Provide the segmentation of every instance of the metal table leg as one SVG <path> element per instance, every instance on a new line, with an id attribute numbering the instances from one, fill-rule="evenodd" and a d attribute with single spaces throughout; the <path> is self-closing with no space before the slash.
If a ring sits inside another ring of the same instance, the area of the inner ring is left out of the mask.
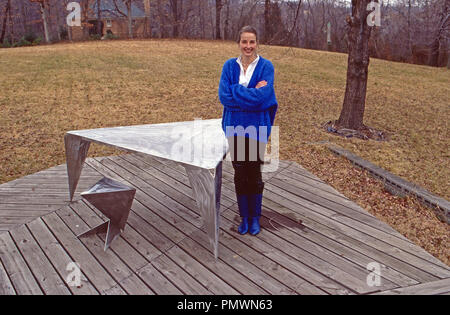
<path id="1" fill-rule="evenodd" d="M 222 179 L 222 162 L 220 162 L 215 170 L 215 177 L 211 174 L 210 170 L 200 168 L 188 165 L 184 165 L 194 193 L 197 203 L 202 215 L 203 223 L 207 233 L 211 247 L 213 248 L 214 255 L 216 260 L 218 259 L 219 232 L 220 206 L 220 202 Z"/>

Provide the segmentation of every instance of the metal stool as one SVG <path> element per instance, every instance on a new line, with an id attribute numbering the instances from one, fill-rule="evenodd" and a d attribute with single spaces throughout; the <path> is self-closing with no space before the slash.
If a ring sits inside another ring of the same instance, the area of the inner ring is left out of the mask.
<path id="1" fill-rule="evenodd" d="M 106 251 L 110 245 L 121 233 L 124 229 L 128 218 L 136 191 L 136 189 L 127 186 L 121 183 L 108 178 L 104 177 L 86 192 L 81 193 L 82 198 L 87 200 L 107 217 L 107 221 L 78 236 L 79 237 L 100 233 L 107 233 L 106 237 L 104 250 Z"/>

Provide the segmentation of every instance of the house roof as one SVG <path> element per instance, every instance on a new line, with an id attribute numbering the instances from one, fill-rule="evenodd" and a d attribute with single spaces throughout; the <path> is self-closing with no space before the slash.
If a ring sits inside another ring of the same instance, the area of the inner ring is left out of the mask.
<path id="1" fill-rule="evenodd" d="M 101 14 L 102 18 L 112 18 L 110 19 L 125 17 L 119 13 L 117 9 L 126 15 L 127 14 L 127 10 L 126 6 L 122 0 L 101 0 L 100 3 Z M 133 18 L 142 18 L 146 16 L 144 11 L 137 6 L 132 1 L 131 12 Z M 97 18 L 97 1 L 94 1 L 91 7 L 92 10 L 89 15 L 89 18 Z M 117 4 L 117 8 L 116 7 L 115 3 Z"/>

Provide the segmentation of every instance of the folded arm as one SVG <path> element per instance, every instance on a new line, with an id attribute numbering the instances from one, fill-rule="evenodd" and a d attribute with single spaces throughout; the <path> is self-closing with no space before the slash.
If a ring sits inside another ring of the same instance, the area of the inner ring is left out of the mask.
<path id="1" fill-rule="evenodd" d="M 268 85 L 258 88 L 247 88 L 239 84 L 233 84 L 230 89 L 231 91 L 233 100 L 243 109 L 256 110 L 264 110 L 272 106 L 274 104 L 268 104 L 264 106 L 265 101 L 272 95 L 274 87 L 274 70 L 272 65 L 269 66 L 268 65 L 262 75 L 262 79 L 266 81 Z"/>

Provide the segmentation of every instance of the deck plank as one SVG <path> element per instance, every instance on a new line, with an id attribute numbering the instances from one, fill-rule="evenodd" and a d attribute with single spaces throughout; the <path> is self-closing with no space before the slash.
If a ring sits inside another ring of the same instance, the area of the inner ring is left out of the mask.
<path id="1" fill-rule="evenodd" d="M 152 261 L 152 265 L 159 270 L 162 274 L 179 288 L 184 294 L 193 295 L 211 295 L 213 292 L 208 291 L 205 287 L 178 265 L 165 255 L 161 255 L 161 256 Z"/>
<path id="2" fill-rule="evenodd" d="M 373 218 L 368 212 L 344 196 L 338 195 L 335 193 L 317 186 L 314 181 L 307 178 L 303 176 L 299 176 L 295 179 L 288 176 L 283 173 L 279 173 L 281 174 L 277 174 L 275 178 L 280 181 L 295 189 L 294 191 L 301 192 L 305 192 L 305 197 L 310 196 L 318 197 L 349 209 L 349 213 L 356 212 L 366 216 L 365 220 L 369 220 Z M 386 228 L 389 232 L 393 232 L 397 234 L 390 226 L 387 225 L 382 228 Z M 329 185 L 328 187 L 332 189 Z"/>
<path id="3" fill-rule="evenodd" d="M 80 263 L 81 270 L 100 293 L 103 293 L 117 284 L 115 280 L 110 275 L 86 248 L 82 242 L 78 239 L 60 217 L 55 213 L 51 213 L 42 218 L 53 234 L 58 241 L 70 255 L 75 263 Z"/>
<path id="4" fill-rule="evenodd" d="M 190 238 L 185 238 L 178 246 L 188 253 L 204 266 L 210 270 L 216 275 L 220 277 L 220 278 L 242 294 L 250 295 L 266 295 L 269 293 L 254 283 L 249 279 L 225 263 L 221 260 L 216 261 L 212 252 L 208 249 L 206 249 Z"/>
<path id="5" fill-rule="evenodd" d="M 263 254 L 267 258 L 286 269 L 302 278 L 304 283 L 308 282 L 315 285 L 319 289 L 331 294 L 353 294 L 350 290 L 337 282 L 327 277 L 285 253 L 282 248 L 275 247 L 270 243 L 265 242 L 258 237 L 253 237 L 247 234 L 244 239 L 247 245 L 256 251 Z M 232 213 L 228 211 L 224 213 L 222 223 L 224 228 L 235 233 L 238 225 L 238 217 Z"/>
<path id="6" fill-rule="evenodd" d="M 10 211 L 8 210 L 19 212 L 19 213 L 27 211 L 46 211 L 50 212 L 58 210 L 62 206 L 60 205 L 43 205 L 23 204 L 0 204 L 0 211 Z"/>
<path id="7" fill-rule="evenodd" d="M 120 283 L 105 292 L 106 295 L 121 295 L 125 292 L 121 291 L 121 287 L 126 288 L 128 295 L 154 295 L 154 292 L 147 286 L 143 280 L 139 278 L 134 272 L 131 276 L 120 281 Z"/>
<path id="8" fill-rule="evenodd" d="M 301 278 L 297 275 L 275 261 L 269 259 L 264 254 L 253 248 L 246 243 L 245 239 L 238 237 L 235 230 L 223 227 L 221 230 L 220 237 L 221 242 L 220 253 L 222 254 L 225 248 L 227 248 L 235 253 L 233 256 L 241 257 L 279 281 L 288 288 L 288 292 L 283 292 L 283 294 L 290 294 L 295 292 L 299 294 L 312 295 L 323 295 L 327 293 Z M 226 221 L 223 217 L 222 222 Z"/>
<path id="9" fill-rule="evenodd" d="M 328 210 L 329 215 L 340 215 L 349 222 L 355 221 L 355 224 L 363 223 L 363 224 L 385 233 L 387 237 L 391 238 L 393 235 L 392 241 L 401 246 L 410 246 L 412 243 L 399 236 L 398 232 L 397 232 L 389 226 L 367 212 L 360 208 L 355 204 L 348 206 L 353 203 L 350 201 L 344 201 L 344 199 L 332 196 L 332 197 L 323 194 L 319 195 L 316 193 L 320 191 L 312 192 L 304 189 L 304 187 L 300 188 L 300 185 L 293 185 L 290 180 L 288 181 L 277 178 L 273 178 L 270 183 L 291 194 L 301 198 L 318 206 L 319 206 L 326 211 Z M 399 240 L 394 239 L 399 237 Z"/>
<path id="10" fill-rule="evenodd" d="M 377 295 L 448 295 L 450 292 L 450 278 L 440 280 L 416 285 L 412 286 L 394 289 L 377 293 Z"/>
<path id="11" fill-rule="evenodd" d="M 278 178 L 285 177 L 289 178 L 294 180 L 294 185 L 296 182 L 300 182 L 300 184 L 307 184 L 311 188 L 316 189 L 341 198 L 348 199 L 347 197 L 332 187 L 321 180 L 319 181 L 310 177 L 303 173 L 299 174 L 290 168 L 288 168 L 281 171 L 277 176 Z"/>
<path id="12" fill-rule="evenodd" d="M 73 260 L 49 230 L 41 218 L 39 218 L 27 224 L 30 231 L 45 254 L 51 262 L 55 269 L 59 274 L 62 279 L 67 279 L 69 272 L 67 269 L 70 263 L 73 263 Z M 98 295 L 99 293 L 82 272 L 81 275 L 81 286 L 69 286 L 69 288 L 74 295 Z"/>
<path id="13" fill-rule="evenodd" d="M 338 282 L 360 294 L 364 294 L 379 290 L 387 290 L 398 286 L 386 279 L 383 281 L 382 286 L 375 289 L 372 287 L 367 286 L 366 280 L 369 272 L 366 269 L 356 265 L 344 259 L 325 248 L 318 245 L 287 229 L 280 225 L 276 229 L 273 222 L 271 227 L 267 218 L 262 217 L 261 224 L 264 228 L 264 233 L 261 233 L 257 236 L 262 240 L 278 248 L 282 248 L 282 251 L 306 265 L 323 273 L 328 277 Z M 233 213 L 238 217 L 238 211 L 236 207 Z"/>
<path id="14" fill-rule="evenodd" d="M 49 210 L 40 210 L 42 211 L 36 210 L 25 210 L 19 209 L 21 211 L 17 211 L 18 209 L 14 209 L 16 210 L 0 210 L 0 219 L 9 217 L 10 218 L 27 218 L 31 217 L 36 218 L 47 214 Z"/>
<path id="15" fill-rule="evenodd" d="M 147 264 L 147 260 L 138 252 L 127 242 L 121 237 L 119 237 L 111 244 L 110 248 L 133 272 L 141 268 Z M 71 207 L 75 214 L 79 216 L 82 221 L 90 228 L 92 228 L 104 222 L 85 202 L 79 201 L 80 202 L 72 203 Z M 106 238 L 104 234 L 99 234 L 100 239 L 104 242 Z"/>
<path id="16" fill-rule="evenodd" d="M 289 199 L 274 192 L 280 192 L 276 189 L 272 189 L 271 185 L 266 185 L 265 195 L 280 204 L 294 211 L 303 222 L 308 221 L 327 226 L 330 237 L 333 235 L 342 245 L 353 247 L 359 251 L 365 252 L 375 261 L 398 270 L 395 266 L 401 266 L 402 273 L 406 274 L 407 276 L 420 282 L 435 281 L 438 277 L 422 270 L 423 265 L 428 263 L 422 261 L 416 257 L 392 246 L 365 232 L 366 230 L 353 229 L 353 226 L 346 225 L 338 221 L 335 216 L 329 216 L 298 204 Z"/>
<path id="17" fill-rule="evenodd" d="M 25 225 L 23 225 L 18 228 L 10 231 L 11 235 L 22 254 L 29 267 L 35 276 L 44 292 L 47 295 L 69 295 L 71 294 L 65 282 L 53 267 Z"/>
<path id="18" fill-rule="evenodd" d="M 179 266 L 188 273 L 194 278 L 196 279 L 210 291 L 214 294 L 219 295 L 238 295 L 239 292 L 214 273 L 199 262 L 191 255 L 186 252 L 178 246 L 174 246 L 168 251 L 167 251 L 166 255 Z"/>
<path id="19" fill-rule="evenodd" d="M 43 293 L 38 283 L 33 275 L 15 244 L 9 233 L 4 233 L 0 235 L 0 259 L 18 295 L 42 295 Z"/>
<path id="20" fill-rule="evenodd" d="M 129 294 L 128 288 L 122 285 L 123 280 L 132 276 L 133 270 L 116 254 L 114 250 L 110 250 L 104 251 L 104 240 L 98 235 L 89 236 L 80 238 L 80 240 L 93 257 L 100 263 L 102 267 L 117 283 L 121 284 L 121 287 Z M 78 234 L 88 230 L 90 227 L 78 217 L 76 213 L 67 207 L 57 211 L 57 213 L 60 217 L 72 231 L 74 234 Z M 120 246 L 120 242 L 115 242 L 114 246 Z M 79 265 L 83 268 L 83 265 Z"/>
<path id="21" fill-rule="evenodd" d="M 147 285 L 151 287 L 152 291 L 159 295 L 175 295 L 182 294 L 182 292 L 157 269 L 150 263 L 138 271 L 137 275 L 147 283 Z"/>
<path id="22" fill-rule="evenodd" d="M 350 235 L 354 235 L 354 238 L 361 238 L 367 240 L 372 246 L 392 255 L 402 259 L 419 268 L 426 271 L 431 275 L 435 277 L 440 277 L 444 278 L 449 276 L 449 270 L 434 264 L 434 260 L 429 254 L 419 247 L 395 237 L 361 222 L 337 213 L 330 209 L 324 208 L 312 202 L 303 199 L 269 182 L 266 186 L 266 190 L 279 194 L 283 199 L 295 202 L 297 205 L 297 209 L 307 209 L 315 214 L 319 214 L 324 217 L 331 218 L 336 222 L 341 223 L 341 228 L 345 230 L 345 234 Z"/>
<path id="23" fill-rule="evenodd" d="M 276 279 L 253 264 L 249 262 L 235 252 L 224 246 L 220 246 L 220 256 L 222 261 L 246 277 L 257 285 L 270 294 L 281 295 L 295 294 L 295 290 L 288 287 Z M 191 235 L 191 238 L 207 249 L 209 245 L 206 234 L 200 230 Z"/>
<path id="24" fill-rule="evenodd" d="M 272 230 L 285 229 L 297 234 L 312 243 L 312 246 L 319 246 L 329 251 L 340 258 L 336 260 L 344 263 L 342 259 L 355 264 L 365 269 L 371 263 L 375 260 L 369 256 L 374 251 L 364 251 L 358 246 L 349 246 L 349 244 L 344 245 L 338 242 L 342 236 L 338 234 L 334 231 L 319 223 L 317 223 L 306 218 L 302 221 L 300 217 L 293 211 L 285 207 L 266 197 L 264 199 L 264 209 L 263 213 L 264 221 L 264 227 Z M 382 277 L 400 286 L 417 284 L 418 282 L 390 268 L 384 268 Z"/>
<path id="25" fill-rule="evenodd" d="M 3 295 L 16 295 L 16 291 L 14 289 L 13 285 L 10 280 L 7 272 L 4 267 L 0 256 L 0 296 Z"/>

